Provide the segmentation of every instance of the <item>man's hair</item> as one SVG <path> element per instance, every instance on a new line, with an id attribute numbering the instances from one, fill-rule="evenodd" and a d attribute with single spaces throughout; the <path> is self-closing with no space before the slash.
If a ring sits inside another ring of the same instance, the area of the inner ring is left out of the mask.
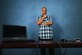
<path id="1" fill-rule="evenodd" d="M 45 8 L 47 11 L 47 8 L 45 7 L 42 7 L 42 9 Z"/>

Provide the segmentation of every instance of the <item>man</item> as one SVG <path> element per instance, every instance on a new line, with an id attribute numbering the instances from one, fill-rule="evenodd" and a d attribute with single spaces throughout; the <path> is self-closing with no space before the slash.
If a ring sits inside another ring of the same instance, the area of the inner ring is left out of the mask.
<path id="1" fill-rule="evenodd" d="M 43 14 L 39 17 L 38 17 L 37 21 L 37 25 L 41 26 L 40 27 L 39 34 L 39 40 L 44 42 L 45 41 L 52 41 L 53 39 L 53 32 L 51 26 L 53 23 L 51 17 L 47 15 L 47 8 L 46 7 L 42 7 L 41 11 L 42 13 Z M 49 48 L 49 51 L 50 55 L 54 55 L 54 48 L 52 49 L 53 48 Z M 46 49 L 45 48 L 41 48 L 41 55 L 45 55 L 45 51 Z"/>

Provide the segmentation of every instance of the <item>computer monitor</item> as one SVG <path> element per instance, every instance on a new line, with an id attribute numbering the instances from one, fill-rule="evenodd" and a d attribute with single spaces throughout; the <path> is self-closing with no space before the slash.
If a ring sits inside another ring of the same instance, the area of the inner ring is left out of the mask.
<path id="1" fill-rule="evenodd" d="M 6 37 L 26 37 L 27 33 L 26 32 L 26 26 L 22 26 L 14 25 L 3 25 L 3 38 Z"/>
<path id="2" fill-rule="evenodd" d="M 22 43 L 35 42 L 35 40 L 31 39 L 27 39 L 27 35 L 26 26 L 22 26 L 14 25 L 3 25 L 3 38 L 2 42 L 5 43 Z"/>

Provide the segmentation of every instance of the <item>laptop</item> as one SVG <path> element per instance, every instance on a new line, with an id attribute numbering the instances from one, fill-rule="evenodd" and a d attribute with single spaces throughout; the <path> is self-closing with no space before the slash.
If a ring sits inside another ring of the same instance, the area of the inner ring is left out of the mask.
<path id="1" fill-rule="evenodd" d="M 14 25 L 3 25 L 3 38 L 2 42 L 5 43 L 23 43 L 30 42 L 34 42 L 34 40 L 28 39 L 27 38 L 27 33 L 26 26 L 22 26 Z"/>

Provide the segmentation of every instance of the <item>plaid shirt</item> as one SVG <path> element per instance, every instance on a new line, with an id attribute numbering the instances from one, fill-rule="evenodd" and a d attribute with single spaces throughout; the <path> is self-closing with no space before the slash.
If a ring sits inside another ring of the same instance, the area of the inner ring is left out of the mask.
<path id="1" fill-rule="evenodd" d="M 40 39 L 52 39 L 53 37 L 53 32 L 51 26 L 46 25 L 46 26 L 42 24 L 41 23 L 39 31 L 39 35 Z M 45 18 L 43 22 L 46 22 L 51 21 L 52 23 L 52 21 L 51 17 L 46 17 L 48 18 Z M 41 17 L 42 16 L 38 17 L 37 21 L 41 18 Z"/>

